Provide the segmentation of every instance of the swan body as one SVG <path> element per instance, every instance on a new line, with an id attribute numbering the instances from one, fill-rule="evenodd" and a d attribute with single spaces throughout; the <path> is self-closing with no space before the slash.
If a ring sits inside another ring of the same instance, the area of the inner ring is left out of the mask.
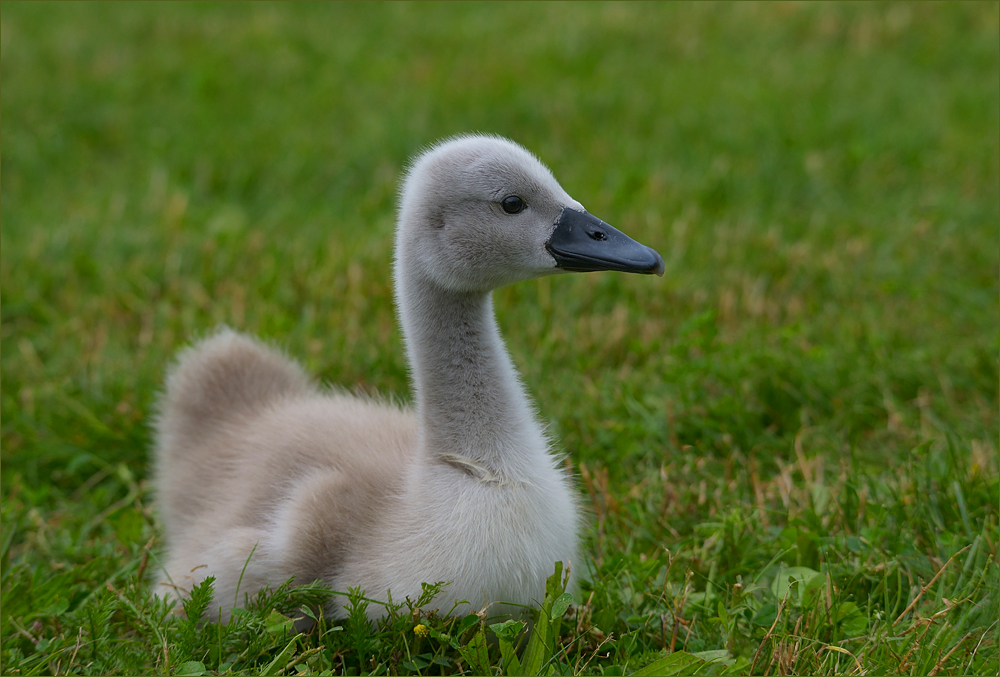
<path id="1" fill-rule="evenodd" d="M 259 341 L 225 329 L 185 350 L 168 376 L 156 423 L 154 484 L 167 544 L 160 593 L 180 598 L 205 576 L 215 576 L 215 602 L 225 618 L 247 598 L 294 575 L 299 584 L 321 579 L 340 592 L 358 586 L 373 600 L 417 598 L 423 582 L 448 582 L 432 606 L 465 613 L 490 603 L 490 614 L 539 603 L 555 561 L 576 564 L 579 510 L 570 480 L 554 453 L 503 343 L 493 314 L 491 291 L 500 286 L 566 270 L 612 270 L 663 274 L 663 258 L 585 212 L 535 157 L 510 140 L 479 135 L 453 138 L 422 153 L 409 168 L 401 194 L 394 263 L 395 295 L 415 392 L 413 409 L 315 386 L 297 364 Z M 339 615 L 342 598 L 333 596 L 326 613 Z M 372 603 L 368 614 L 380 617 L 384 608 Z"/>

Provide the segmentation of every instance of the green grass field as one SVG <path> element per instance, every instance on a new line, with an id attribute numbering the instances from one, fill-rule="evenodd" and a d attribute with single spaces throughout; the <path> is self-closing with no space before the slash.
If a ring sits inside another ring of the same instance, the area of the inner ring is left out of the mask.
<path id="1" fill-rule="evenodd" d="M 998 673 L 1000 244 L 1000 4 L 166 4 L 2 3 L 2 266 L 2 652 L 2 674 L 781 674 L 982 675 Z M 581 585 L 570 606 L 554 584 L 533 646 L 517 626 L 492 619 L 427 617 L 412 600 L 375 628 L 361 620 L 365 600 L 355 593 L 351 618 L 322 621 L 309 635 L 290 632 L 287 616 L 331 591 L 284 588 L 262 597 L 227 625 L 174 619 L 150 593 L 161 542 L 148 476 L 151 407 L 175 351 L 222 322 L 277 342 L 324 381 L 409 398 L 406 367 L 393 313 L 390 269 L 395 193 L 406 157 L 442 136 L 476 130 L 509 136 L 534 151 L 589 210 L 665 255 L 663 279 L 609 274 L 558 276 L 499 290 L 494 299 L 510 352 L 574 470 L 588 511 Z"/>

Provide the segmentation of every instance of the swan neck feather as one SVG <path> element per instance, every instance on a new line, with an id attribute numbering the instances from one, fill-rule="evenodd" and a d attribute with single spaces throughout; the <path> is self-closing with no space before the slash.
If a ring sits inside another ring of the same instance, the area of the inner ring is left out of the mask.
<path id="1" fill-rule="evenodd" d="M 420 447 L 424 454 L 460 468 L 484 482 L 506 484 L 531 475 L 533 463 L 542 457 L 547 457 L 548 443 L 505 347 L 494 316 L 491 293 L 452 292 L 401 266 L 397 288 L 400 318 L 406 343 L 420 424 Z"/>

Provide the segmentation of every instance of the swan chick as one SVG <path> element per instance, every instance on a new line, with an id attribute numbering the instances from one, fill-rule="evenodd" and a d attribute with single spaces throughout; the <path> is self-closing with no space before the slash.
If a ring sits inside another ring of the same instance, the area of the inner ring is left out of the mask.
<path id="1" fill-rule="evenodd" d="M 315 386 L 299 365 L 269 345 L 225 328 L 183 351 L 169 373 L 155 423 L 154 488 L 167 546 L 159 593 L 177 599 L 206 577 L 215 576 L 215 597 L 206 617 L 227 616 L 267 586 L 273 588 L 293 576 L 298 584 L 321 579 L 339 592 L 358 586 L 374 601 L 417 599 L 423 582 L 448 582 L 431 606 L 442 612 L 468 613 L 489 604 L 491 613 L 510 613 L 541 600 L 555 561 L 577 564 L 580 510 L 571 480 L 557 457 L 504 345 L 492 310 L 492 289 L 559 272 L 614 271 L 663 275 L 663 257 L 592 215 L 564 191 L 548 169 L 522 146 L 497 136 L 471 135 L 452 138 L 424 151 L 410 164 L 401 190 L 393 268 L 396 307 L 404 338 L 414 397 L 412 408 Z M 325 612 L 341 616 L 344 597 L 333 595 Z M 369 604 L 369 616 L 381 617 L 385 607 Z"/>

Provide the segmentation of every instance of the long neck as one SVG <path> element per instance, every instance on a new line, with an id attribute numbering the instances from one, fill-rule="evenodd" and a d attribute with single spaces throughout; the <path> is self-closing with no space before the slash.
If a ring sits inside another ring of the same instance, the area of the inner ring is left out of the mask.
<path id="1" fill-rule="evenodd" d="M 397 300 L 412 371 L 420 426 L 420 444 L 423 455 L 485 471 L 486 475 L 500 480 L 515 479 L 527 472 L 530 463 L 546 450 L 547 444 L 504 345 L 494 318 L 491 293 L 457 293 L 443 289 L 432 281 L 404 268 L 398 279 Z"/>

